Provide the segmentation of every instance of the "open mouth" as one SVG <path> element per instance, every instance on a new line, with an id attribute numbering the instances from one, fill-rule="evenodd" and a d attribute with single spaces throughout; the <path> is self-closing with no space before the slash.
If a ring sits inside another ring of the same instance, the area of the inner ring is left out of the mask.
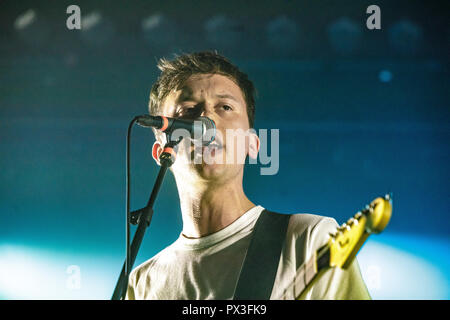
<path id="1" fill-rule="evenodd" d="M 198 146 L 191 149 L 191 160 L 197 163 L 205 163 L 209 164 L 216 163 L 222 159 L 222 151 L 224 148 L 223 144 L 218 140 L 216 139 L 208 145 L 200 147 Z"/>
<path id="2" fill-rule="evenodd" d="M 215 149 L 222 149 L 223 147 L 223 145 L 221 143 L 216 140 L 212 142 L 209 145 L 204 147 L 204 148 Z"/>
<path id="3" fill-rule="evenodd" d="M 207 156 L 208 155 L 213 157 L 224 148 L 221 142 L 216 140 L 212 142 L 207 146 L 202 147 L 202 150 L 203 156 Z"/>

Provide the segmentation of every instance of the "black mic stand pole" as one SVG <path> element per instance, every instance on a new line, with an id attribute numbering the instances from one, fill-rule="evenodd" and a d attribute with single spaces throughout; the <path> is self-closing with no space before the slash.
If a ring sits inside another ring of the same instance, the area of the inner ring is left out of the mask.
<path id="1" fill-rule="evenodd" d="M 181 141 L 167 143 L 164 148 L 159 160 L 161 166 L 147 205 L 143 208 L 132 212 L 128 215 L 129 209 L 127 207 L 127 255 L 113 294 L 112 300 L 123 300 L 125 297 L 128 285 L 129 274 L 137 256 L 138 251 L 142 242 L 145 232 L 151 221 L 153 214 L 153 206 L 168 168 L 174 163 L 176 154 L 173 148 Z M 129 223 L 138 224 L 131 246 L 129 248 Z"/>

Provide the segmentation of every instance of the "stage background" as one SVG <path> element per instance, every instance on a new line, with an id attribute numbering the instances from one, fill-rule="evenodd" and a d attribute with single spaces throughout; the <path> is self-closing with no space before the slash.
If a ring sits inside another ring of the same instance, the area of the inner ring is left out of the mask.
<path id="1" fill-rule="evenodd" d="M 0 9 L 0 299 L 110 299 L 124 259 L 125 141 L 127 124 L 136 115 L 146 113 L 149 90 L 158 73 L 156 62 L 159 57 L 198 50 L 215 49 L 228 57 L 250 76 L 258 89 L 256 129 L 280 129 L 280 167 L 277 175 L 261 176 L 259 166 L 247 166 L 244 189 L 254 202 L 276 211 L 290 213 L 311 213 L 330 216 L 342 223 L 374 198 L 388 192 L 394 193 L 394 207 L 392 220 L 383 234 L 371 237 L 358 256 L 362 272 L 373 299 L 448 299 L 450 295 L 449 215 L 449 45 L 449 1 L 258 1 L 194 1 L 1 1 Z M 157 201 L 154 217 L 139 253 L 136 265 L 143 262 L 175 240 L 182 229 L 178 196 L 173 177 L 169 174 Z M 149 153 L 154 139 L 149 130 L 135 127 L 132 140 L 132 209 L 138 209 L 146 203 L 158 169 Z M 72 4 L 80 5 L 83 30 L 68 30 L 66 7 Z M 373 3 L 381 8 L 381 30 L 368 30 L 366 8 Z"/>

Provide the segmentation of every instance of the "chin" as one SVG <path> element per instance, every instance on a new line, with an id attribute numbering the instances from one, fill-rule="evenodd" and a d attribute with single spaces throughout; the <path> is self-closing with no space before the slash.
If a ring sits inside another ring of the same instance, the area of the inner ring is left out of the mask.
<path id="1" fill-rule="evenodd" d="M 214 164 L 216 163 L 210 164 L 203 163 L 201 164 L 195 165 L 195 169 L 198 174 L 201 178 L 209 180 L 211 179 L 215 179 L 219 178 L 225 174 L 226 170 L 226 166 L 223 164 Z"/>

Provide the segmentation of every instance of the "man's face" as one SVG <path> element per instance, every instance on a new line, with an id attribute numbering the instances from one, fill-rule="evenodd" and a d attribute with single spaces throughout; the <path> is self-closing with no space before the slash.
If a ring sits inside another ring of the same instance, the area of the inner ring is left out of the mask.
<path id="1" fill-rule="evenodd" d="M 174 174 L 188 180 L 197 179 L 214 179 L 218 181 L 224 181 L 243 173 L 243 169 L 245 158 L 249 151 L 259 147 L 259 141 L 255 141 L 257 135 L 243 137 L 243 132 L 248 132 L 249 126 L 246 104 L 242 91 L 232 80 L 222 75 L 214 74 L 201 74 L 191 76 L 180 89 L 172 92 L 166 98 L 162 107 L 162 114 L 168 117 L 194 119 L 200 116 L 207 116 L 216 123 L 217 134 L 215 142 L 207 147 L 199 148 L 190 143 L 179 143 L 177 159 L 172 167 Z M 242 132 L 240 139 L 230 138 L 229 133 L 239 134 L 238 128 Z M 203 155 L 202 161 L 193 161 L 194 157 Z M 255 155 L 251 151 L 251 156 Z"/>

